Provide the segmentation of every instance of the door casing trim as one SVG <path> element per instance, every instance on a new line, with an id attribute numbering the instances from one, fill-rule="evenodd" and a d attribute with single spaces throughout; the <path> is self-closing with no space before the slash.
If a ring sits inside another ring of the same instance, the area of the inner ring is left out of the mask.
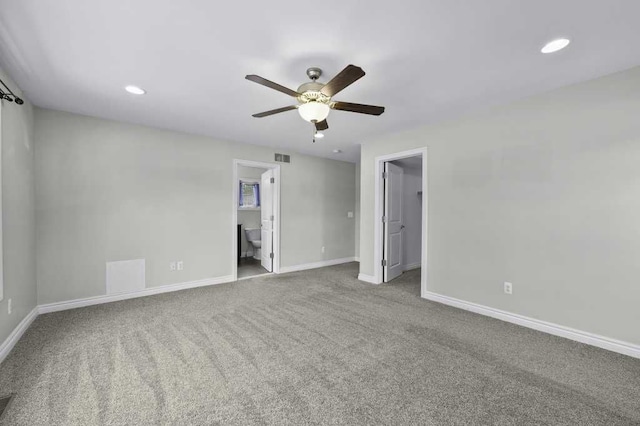
<path id="1" fill-rule="evenodd" d="M 280 218 L 280 200 L 281 180 L 280 165 L 274 163 L 260 162 L 238 159 L 234 159 L 233 163 L 232 198 L 232 237 L 232 251 L 231 256 L 233 281 L 238 281 L 237 270 L 237 225 L 238 219 L 237 215 L 238 209 L 238 181 L 239 177 L 238 170 L 238 166 L 253 167 L 267 169 L 273 169 L 275 181 L 274 187 L 273 202 L 274 221 L 273 228 L 273 250 L 274 254 L 273 265 L 273 273 L 280 273 L 280 264 L 281 260 L 280 251 L 280 231 L 281 227 Z"/>
<path id="2" fill-rule="evenodd" d="M 420 148 L 388 154 L 375 157 L 374 174 L 374 257 L 374 271 L 373 280 L 376 285 L 382 283 L 383 271 L 382 261 L 383 251 L 382 245 L 383 241 L 383 234 L 382 217 L 384 213 L 384 184 L 382 176 L 385 162 L 422 155 L 422 208 L 421 269 L 421 295 L 427 294 L 427 246 L 428 224 L 428 204 L 427 147 Z"/>

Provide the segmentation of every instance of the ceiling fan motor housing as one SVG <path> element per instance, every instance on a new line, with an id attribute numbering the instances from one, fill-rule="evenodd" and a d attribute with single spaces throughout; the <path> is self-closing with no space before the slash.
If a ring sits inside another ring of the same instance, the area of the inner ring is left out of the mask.
<path id="1" fill-rule="evenodd" d="M 322 121 L 327 117 L 330 109 L 329 104 L 331 98 L 319 91 L 325 86 L 325 85 L 316 81 L 321 72 L 318 68 L 318 75 L 312 78 L 312 67 L 306 72 L 313 81 L 305 83 L 298 87 L 297 93 L 301 93 L 297 98 L 300 103 L 298 107 L 298 111 L 302 118 L 310 122 L 314 123 Z"/>
<path id="2" fill-rule="evenodd" d="M 298 99 L 301 103 L 316 102 L 328 104 L 331 98 L 327 96 L 319 91 L 325 86 L 321 83 L 314 82 L 305 83 L 298 87 L 297 92 L 301 94 Z"/>

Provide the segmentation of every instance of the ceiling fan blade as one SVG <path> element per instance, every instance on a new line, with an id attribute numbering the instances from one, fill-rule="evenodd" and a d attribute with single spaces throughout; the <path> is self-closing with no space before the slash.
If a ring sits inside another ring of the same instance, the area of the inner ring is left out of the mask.
<path id="1" fill-rule="evenodd" d="M 331 105 L 332 109 L 346 111 L 379 116 L 385 111 L 385 107 L 369 105 L 352 103 L 344 102 L 335 102 Z"/>
<path id="2" fill-rule="evenodd" d="M 268 87 L 286 94 L 293 97 L 297 97 L 301 94 L 288 88 L 256 75 L 246 75 L 245 77 L 246 79 L 262 85 Z"/>
<path id="3" fill-rule="evenodd" d="M 365 75 L 365 72 L 359 67 L 353 65 L 349 65 L 339 73 L 321 89 L 321 93 L 327 96 L 332 97 L 339 92 Z"/>
<path id="4" fill-rule="evenodd" d="M 272 115 L 291 110 L 297 109 L 298 105 L 292 105 L 290 106 L 284 107 L 259 113 L 251 115 L 254 117 L 259 118 L 260 118 Z"/>
<path id="5" fill-rule="evenodd" d="M 327 122 L 326 119 L 325 120 L 318 122 L 315 123 L 316 130 L 318 131 L 327 130 L 329 127 Z"/>

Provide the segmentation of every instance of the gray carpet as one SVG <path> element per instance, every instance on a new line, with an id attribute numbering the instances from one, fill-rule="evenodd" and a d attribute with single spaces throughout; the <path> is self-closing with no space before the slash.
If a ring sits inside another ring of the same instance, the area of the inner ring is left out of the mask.
<path id="1" fill-rule="evenodd" d="M 373 286 L 356 280 L 356 263 L 328 268 L 254 279 L 40 316 L 0 368 L 0 394 L 17 393 L 3 420 L 10 425 L 136 424 L 350 424 L 560 424 L 593 425 L 640 424 L 640 360 L 627 357 L 419 299 L 419 270 L 409 272 L 392 284 Z"/>
<path id="2" fill-rule="evenodd" d="M 3 415 L 5 410 L 10 404 L 12 399 L 12 395 L 6 395 L 4 396 L 0 396 L 0 421 L 3 417 Z"/>

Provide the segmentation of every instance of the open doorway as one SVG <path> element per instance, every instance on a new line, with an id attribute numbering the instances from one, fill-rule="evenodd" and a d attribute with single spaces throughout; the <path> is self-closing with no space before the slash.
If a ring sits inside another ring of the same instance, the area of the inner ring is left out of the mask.
<path id="1" fill-rule="evenodd" d="M 391 282 L 406 272 L 420 268 L 420 294 L 426 293 L 426 272 L 427 262 L 426 249 L 427 221 L 426 148 L 382 156 L 376 158 L 375 211 L 374 261 L 376 266 L 374 278 L 376 283 Z"/>
<path id="2" fill-rule="evenodd" d="M 384 185 L 385 203 L 383 227 L 383 282 L 390 282 L 407 271 L 420 268 L 421 264 L 422 204 L 422 157 L 418 155 L 402 159 L 385 162 L 385 174 Z"/>
<path id="3" fill-rule="evenodd" d="M 234 240 L 233 249 L 233 272 L 234 280 L 242 279 L 279 272 L 279 239 L 280 219 L 279 215 L 280 173 L 279 165 L 241 160 L 234 160 L 234 174 L 233 219 Z"/>

